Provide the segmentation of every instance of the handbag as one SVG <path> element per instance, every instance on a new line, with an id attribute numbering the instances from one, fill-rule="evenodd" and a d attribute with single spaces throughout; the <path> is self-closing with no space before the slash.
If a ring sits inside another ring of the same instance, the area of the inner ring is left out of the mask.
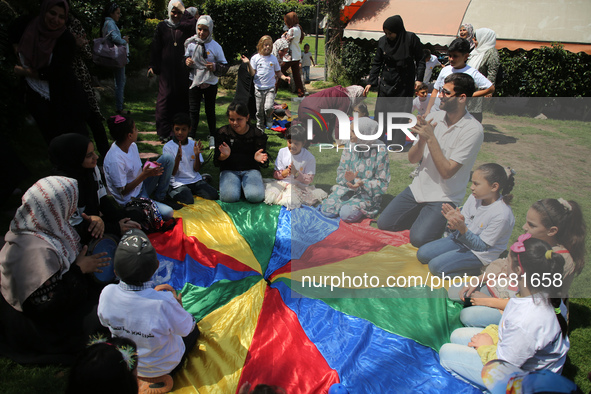
<path id="1" fill-rule="evenodd" d="M 93 62 L 98 65 L 110 68 L 123 68 L 127 63 L 127 45 L 116 45 L 106 36 L 104 37 L 93 39 Z"/>

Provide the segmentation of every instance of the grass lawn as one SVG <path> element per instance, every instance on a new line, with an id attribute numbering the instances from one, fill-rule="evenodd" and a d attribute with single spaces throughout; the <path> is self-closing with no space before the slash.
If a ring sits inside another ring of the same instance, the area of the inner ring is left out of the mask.
<path id="1" fill-rule="evenodd" d="M 573 199 L 581 203 L 587 223 L 591 222 L 591 205 L 589 163 L 591 159 L 591 123 L 530 119 L 519 117 L 498 116 L 484 113 L 485 141 L 478 156 L 477 165 L 491 161 L 517 169 L 516 183 L 512 207 L 516 220 L 511 242 L 521 233 L 527 209 L 536 200 L 547 197 Z M 582 298 L 571 298 L 569 335 L 572 347 L 563 373 L 578 384 L 583 392 L 590 392 L 591 386 L 586 377 L 591 368 L 591 302 L 589 298 L 588 284 L 591 280 L 591 267 L 588 263 L 581 275 L 573 280 L 572 293 Z M 65 371 L 58 367 L 42 367 L 20 366 L 6 359 L 0 359 L 0 393 L 54 393 L 63 392 Z M 34 127 L 30 127 L 26 132 L 14 134 L 13 147 L 27 165 L 30 175 L 21 185 L 23 192 L 38 178 L 49 174 L 49 163 L 45 146 Z M 156 82 L 148 83 L 147 78 L 137 77 L 128 79 L 126 104 L 132 112 L 140 131 L 155 131 L 154 110 L 156 95 Z M 317 162 L 317 173 L 314 184 L 323 187 L 330 187 L 335 182 L 336 170 L 341 153 L 335 149 L 321 150 L 311 147 L 310 151 L 315 155 Z M 407 160 L 406 154 L 390 154 L 391 182 L 387 192 L 393 196 L 403 190 L 410 182 L 409 173 L 415 168 Z M 218 127 L 226 123 L 225 111 L 233 96 L 233 92 L 220 90 L 216 106 L 216 114 Z M 268 150 L 274 161 L 279 149 L 286 145 L 281 135 L 271 132 L 269 136 Z M 1 225 L 6 229 L 11 218 L 5 211 L 19 205 L 19 197 L 14 197 L 2 209 Z M 214 186 L 218 187 L 219 171 L 210 160 L 204 166 L 202 172 L 213 174 Z M 112 97 L 105 93 L 102 103 L 105 116 L 113 113 Z M 204 113 L 202 114 L 197 137 L 206 143 L 207 130 Z M 140 152 L 150 151 L 161 153 L 162 145 L 150 145 L 139 141 Z M 281 101 L 288 101 L 294 95 L 282 90 L 277 97 Z M 264 177 L 272 177 L 273 165 L 262 171 Z M 318 60 L 324 62 L 323 39 Z M 141 135 L 142 140 L 157 139 L 156 135 Z M 313 47 L 314 37 L 308 36 L 305 40 Z M 588 234 L 587 239 L 587 257 L 591 246 Z M 316 84 L 316 88 L 325 88 L 328 84 Z"/>

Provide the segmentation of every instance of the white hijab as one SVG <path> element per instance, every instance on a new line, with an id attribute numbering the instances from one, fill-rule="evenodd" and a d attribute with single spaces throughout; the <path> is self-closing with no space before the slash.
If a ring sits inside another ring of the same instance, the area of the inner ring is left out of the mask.
<path id="1" fill-rule="evenodd" d="M 179 1 L 180 0 L 170 0 L 168 4 L 168 9 L 167 7 L 168 13 L 168 18 L 166 21 L 166 22 L 169 27 L 176 28 L 180 25 L 180 22 L 176 23 L 173 22 L 171 13 L 174 6 L 173 4 Z M 181 0 L 181 5 L 182 3 L 184 8 L 184 2 L 183 4 Z"/>
<path id="2" fill-rule="evenodd" d="M 205 45 L 213 40 L 213 28 L 214 26 L 213 21 L 209 15 L 201 15 L 198 20 L 196 26 L 196 31 L 199 25 L 204 25 L 209 27 L 209 36 L 204 40 L 200 39 L 197 34 L 191 37 L 185 41 L 185 51 L 190 43 L 196 43 L 197 47 L 192 55 L 192 59 L 194 62 L 195 73 L 193 82 L 190 88 L 200 85 L 212 77 L 212 72 L 205 67 L 207 62 L 207 57 L 205 49 Z"/>
<path id="3" fill-rule="evenodd" d="M 478 71 L 483 62 L 486 54 L 489 50 L 496 47 L 496 34 L 493 30 L 486 28 L 481 28 L 476 30 L 475 35 L 478 43 L 475 49 L 471 53 L 467 63 L 467 64 Z"/>

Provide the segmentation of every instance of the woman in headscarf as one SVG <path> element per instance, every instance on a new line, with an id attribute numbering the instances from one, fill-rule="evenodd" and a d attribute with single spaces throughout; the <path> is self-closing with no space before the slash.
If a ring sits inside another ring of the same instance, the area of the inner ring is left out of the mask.
<path id="1" fill-rule="evenodd" d="M 33 18 L 25 18 L 17 21 L 11 30 L 10 41 L 13 45 L 17 54 L 19 63 L 14 68 L 15 74 L 26 79 L 26 105 L 41 131 L 47 143 L 55 136 L 68 132 L 87 134 L 86 119 L 89 110 L 87 99 L 80 83 L 75 76 L 72 66 L 76 50 L 76 40 L 66 27 L 69 10 L 68 3 L 64 0 L 45 0 L 41 6 L 40 14 Z"/>
<path id="2" fill-rule="evenodd" d="M 391 112 L 411 112 L 415 86 L 421 83 L 424 77 L 425 63 L 423 52 L 423 45 L 414 33 L 406 31 L 402 19 L 398 14 L 386 19 L 383 24 L 384 35 L 378 41 L 378 48 L 371 67 L 369 82 L 365 89 L 365 95 L 373 87 L 378 87 L 378 99 L 376 103 L 375 117 L 377 120 L 380 113 Z M 399 130 L 393 135 L 393 143 L 404 145 L 405 139 L 404 133 Z M 397 101 L 380 99 L 385 97 L 398 98 L 404 98 Z"/>
<path id="3" fill-rule="evenodd" d="M 203 15 L 198 18 L 196 30 L 197 34 L 186 40 L 184 45 L 185 49 L 186 64 L 190 71 L 189 78 L 191 82 L 189 90 L 189 101 L 191 121 L 190 137 L 195 138 L 199 120 L 201 101 L 204 98 L 205 110 L 209 132 L 210 149 L 213 144 L 213 139 L 217 130 L 216 126 L 215 103 L 217 94 L 219 77 L 227 72 L 228 67 L 222 47 L 213 39 L 214 22 L 209 15 Z"/>
<path id="4" fill-rule="evenodd" d="M 354 121 L 351 125 L 350 141 L 343 151 L 337 172 L 336 185 L 331 188 L 332 192 L 322 204 L 321 212 L 327 217 L 338 217 L 347 222 L 358 222 L 367 217 L 375 218 L 379 212 L 382 196 L 387 190 L 390 179 L 388 152 L 384 143 L 378 139 L 368 140 L 361 140 L 354 132 Z M 360 117 L 357 123 L 359 133 L 365 136 L 377 135 L 379 123 L 367 117 Z"/>
<path id="5" fill-rule="evenodd" d="M 87 247 L 80 246 L 78 234 L 68 221 L 76 210 L 78 195 L 77 181 L 70 178 L 53 176 L 39 180 L 22 196 L 22 204 L 18 209 L 5 237 L 6 243 L 0 252 L 0 354 L 21 363 L 72 363 L 76 353 L 84 348 L 89 335 L 102 328 L 95 312 L 99 294 L 88 274 L 100 272 L 108 259 L 103 257 L 106 253 L 86 257 Z"/>
<path id="6" fill-rule="evenodd" d="M 97 156 L 94 151 L 94 145 L 87 136 L 70 133 L 59 136 L 51 141 L 49 148 L 50 160 L 54 167 L 53 174 L 76 179 L 78 183 L 79 198 L 76 211 L 70 218 L 69 222 L 75 228 L 81 239 L 83 244 L 89 243 L 93 238 L 100 239 L 105 233 L 120 236 L 128 230 L 134 228 L 142 228 L 139 224 L 125 217 L 115 201 L 107 195 L 107 190 L 97 166 Z"/>
<path id="7" fill-rule="evenodd" d="M 168 5 L 168 12 L 169 18 L 161 22 L 157 25 L 151 47 L 151 58 L 147 77 L 152 77 L 155 73 L 158 77 L 159 88 L 156 106 L 156 128 L 159 138 L 164 141 L 172 136 L 172 118 L 178 112 L 189 113 L 188 90 L 190 85 L 189 76 L 189 70 L 184 64 L 185 41 L 192 36 L 195 31 L 196 19 L 184 6 L 183 2 L 178 0 L 171 0 Z"/>
<path id="8" fill-rule="evenodd" d="M 288 29 L 287 31 L 283 36 L 290 44 L 289 48 L 290 52 L 291 60 L 285 62 L 282 66 L 282 70 L 284 73 L 291 68 L 293 79 L 294 80 L 298 97 L 302 97 L 305 95 L 305 91 L 300 72 L 301 52 L 300 45 L 304 39 L 304 34 L 299 24 L 299 20 L 297 14 L 294 12 L 289 12 L 284 17 L 284 21 Z"/>
<path id="9" fill-rule="evenodd" d="M 466 64 L 477 70 L 495 85 L 497 75 L 500 65 L 500 59 L 496 45 L 496 34 L 493 30 L 486 28 L 481 28 L 476 30 L 474 37 L 476 47 L 471 53 Z M 482 97 L 471 98 L 468 104 L 467 110 L 480 122 L 482 122 Z"/>
<path id="10" fill-rule="evenodd" d="M 474 40 L 474 29 L 472 25 L 468 23 L 465 23 L 460 26 L 459 34 L 458 32 L 458 37 L 466 39 L 470 44 L 470 51 L 471 51 L 475 48 L 476 44 Z"/>

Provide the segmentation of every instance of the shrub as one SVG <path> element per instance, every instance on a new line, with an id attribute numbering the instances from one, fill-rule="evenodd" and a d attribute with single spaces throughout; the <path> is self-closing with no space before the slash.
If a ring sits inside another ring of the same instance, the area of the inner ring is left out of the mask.
<path id="1" fill-rule="evenodd" d="M 503 70 L 503 80 L 497 88 L 497 92 L 502 96 L 551 97 L 569 97 L 588 96 L 591 91 L 591 56 L 584 53 L 574 53 L 566 51 L 561 44 L 553 43 L 551 47 L 545 47 L 528 51 L 521 50 L 513 52 L 503 49 L 499 51 Z"/>
<path id="2" fill-rule="evenodd" d="M 311 5 L 304 5 L 297 2 L 291 2 L 281 3 L 276 1 L 260 0 L 207 0 L 199 6 L 200 13 L 210 15 L 214 22 L 214 38 L 222 46 L 225 56 L 229 63 L 235 63 L 241 54 L 251 57 L 256 51 L 256 45 L 262 35 L 270 35 L 275 40 L 283 34 L 283 18 L 286 13 L 293 11 L 297 13 L 301 25 L 305 32 L 310 20 L 315 19 L 315 7 Z M 309 30 L 306 34 L 312 34 Z"/>
<path id="3" fill-rule="evenodd" d="M 377 42 L 372 40 L 367 40 L 356 39 L 345 41 L 341 53 L 341 60 L 345 76 L 352 84 L 359 84 L 363 78 L 367 76 L 370 70 L 372 61 L 375 53 Z"/>

